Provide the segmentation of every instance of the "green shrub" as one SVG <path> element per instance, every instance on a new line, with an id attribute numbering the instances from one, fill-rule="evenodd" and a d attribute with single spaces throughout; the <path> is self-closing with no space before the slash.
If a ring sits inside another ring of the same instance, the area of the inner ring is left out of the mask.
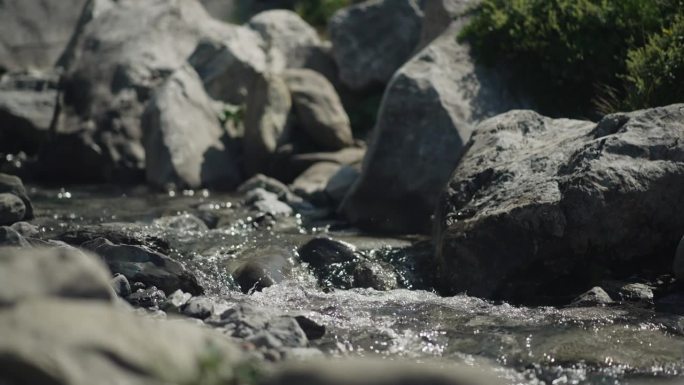
<path id="1" fill-rule="evenodd" d="M 295 11 L 306 21 L 320 30 L 324 30 L 328 21 L 337 10 L 349 6 L 356 2 L 355 0 L 298 0 L 295 6 Z"/>
<path id="2" fill-rule="evenodd" d="M 627 106 L 634 109 L 649 106 L 665 105 L 677 102 L 684 102 L 684 15 L 679 15 L 670 28 L 663 29 L 661 33 L 651 36 L 648 43 L 643 47 L 630 51 L 627 60 L 627 77 L 628 87 Z"/>
<path id="3" fill-rule="evenodd" d="M 647 44 L 652 45 L 651 35 L 659 33 L 674 22 L 677 14 L 682 14 L 682 0 L 484 0 L 473 12 L 473 18 L 460 35 L 460 39 L 469 41 L 476 56 L 485 63 L 498 65 L 509 69 L 518 86 L 523 86 L 538 100 L 540 108 L 544 112 L 553 115 L 585 116 L 594 115 L 596 101 L 616 99 L 620 102 L 627 98 L 625 80 L 628 69 L 628 57 L 640 55 L 631 53 Z"/>

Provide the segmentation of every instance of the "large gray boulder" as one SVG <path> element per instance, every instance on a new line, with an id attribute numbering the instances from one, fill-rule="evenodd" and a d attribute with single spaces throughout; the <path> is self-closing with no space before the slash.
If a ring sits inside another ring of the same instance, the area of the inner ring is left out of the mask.
<path id="1" fill-rule="evenodd" d="M 35 154 L 47 140 L 50 127 L 54 116 L 57 103 L 57 81 L 56 76 L 49 74 L 25 74 L 6 74 L 0 78 L 0 152 L 17 154 L 22 151 L 29 154 Z"/>
<path id="2" fill-rule="evenodd" d="M 422 26 L 422 13 L 418 0 L 370 0 L 345 8 L 335 13 L 329 22 L 328 33 L 333 45 L 333 53 L 339 68 L 341 81 L 351 88 L 359 90 L 376 84 L 385 84 L 392 76 L 413 54 L 420 41 Z"/>
<path id="3" fill-rule="evenodd" d="M 146 156 L 146 178 L 149 184 L 159 187 L 196 188 L 205 187 L 233 189 L 241 182 L 241 175 L 235 154 L 231 153 L 227 131 L 222 127 L 212 101 L 204 90 L 201 80 L 192 67 L 187 65 L 178 70 L 157 89 L 151 99 L 143 116 L 144 144 Z"/>
<path id="4" fill-rule="evenodd" d="M 349 220 L 363 227 L 390 232 L 430 232 L 431 217 L 442 189 L 457 164 L 465 144 L 469 138 L 473 124 L 485 118 L 508 110 L 518 104 L 508 93 L 504 83 L 494 71 L 475 65 L 468 46 L 456 42 L 460 23 L 456 23 L 398 71 L 385 92 L 363 167 L 362 175 L 342 204 L 342 211 Z"/>
<path id="5" fill-rule="evenodd" d="M 318 149 L 335 151 L 352 146 L 354 142 L 349 118 L 335 89 L 325 77 L 311 70 L 305 69 L 289 69 L 284 72 L 284 79 L 291 94 L 293 106 L 297 117 L 298 128 L 302 129 L 306 134 L 316 145 Z"/>
<path id="6" fill-rule="evenodd" d="M 203 81 L 208 94 L 213 98 L 230 104 L 239 105 L 244 103 L 253 82 L 264 72 L 272 68 L 278 69 L 284 66 L 282 57 L 271 63 L 265 52 L 266 47 L 264 42 L 257 33 L 247 27 L 232 27 L 230 35 L 219 35 L 215 38 L 209 37 L 201 41 L 188 60 L 198 73 Z"/>
<path id="7" fill-rule="evenodd" d="M 81 11 L 88 0 L 65 0 L 55 1 L 33 0 L 5 0 L 0 3 L 0 70 L 16 71 L 29 69 L 40 70 L 46 70 L 54 68 L 67 46 L 77 26 Z"/>
<path id="8" fill-rule="evenodd" d="M 289 138 L 287 125 L 292 106 L 292 100 L 286 83 L 279 75 L 265 74 L 255 81 L 248 95 L 244 123 L 244 137 L 243 141 L 245 170 L 247 175 L 254 175 L 258 173 L 270 173 L 275 153 L 278 147 L 286 143 Z"/>
<path id="9" fill-rule="evenodd" d="M 2 333 L 0 340 L 0 366 L 4 383 L 13 384 L 89 385 L 93 384 L 112 385 L 126 384 L 137 385 L 188 384 L 203 383 L 209 377 L 220 383 L 232 383 L 236 368 L 244 358 L 237 347 L 221 334 L 184 321 L 161 321 L 139 316 L 127 310 L 106 304 L 84 301 L 46 299 L 21 303 L 10 309 L 0 311 L 0 329 Z"/>
<path id="10" fill-rule="evenodd" d="M 31 299 L 50 297 L 112 301 L 115 295 L 109 285 L 110 274 L 105 265 L 96 257 L 73 248 L 21 248 L 1 247 L 0 252 L 0 308 L 13 305 Z"/>
<path id="11" fill-rule="evenodd" d="M 73 40 L 69 50 L 65 55 L 69 64 L 64 77 L 63 115 L 58 128 L 58 137 L 44 155 L 44 165 L 49 166 L 45 173 L 56 179 L 64 178 L 92 180 L 98 178 L 102 180 L 143 179 L 145 158 L 140 118 L 153 90 L 185 63 L 200 41 L 205 38 L 226 39 L 233 35 L 236 28 L 211 18 L 198 1 L 162 0 L 137 1 L 133 0 L 93 0 L 85 9 L 79 27 L 80 32 Z"/>
<path id="12" fill-rule="evenodd" d="M 515 111 L 495 117 L 480 124 L 468 144 L 468 150 L 448 183 L 436 213 L 435 243 L 439 282 L 444 293 L 467 291 L 470 295 L 529 303 L 550 296 L 575 294 L 603 279 L 622 278 L 647 271 L 666 273 L 671 271 L 672 256 L 684 231 L 684 134 L 684 104 L 667 107 L 609 115 L 596 124 L 591 122 L 547 118 L 530 111 Z"/>
<path id="13" fill-rule="evenodd" d="M 247 26 L 257 32 L 264 41 L 271 60 L 285 60 L 285 66 L 289 68 L 300 68 L 305 65 L 309 52 L 312 48 L 322 44 L 320 39 L 316 30 L 302 19 L 297 13 L 287 10 L 270 10 L 258 14 L 251 18 Z"/>

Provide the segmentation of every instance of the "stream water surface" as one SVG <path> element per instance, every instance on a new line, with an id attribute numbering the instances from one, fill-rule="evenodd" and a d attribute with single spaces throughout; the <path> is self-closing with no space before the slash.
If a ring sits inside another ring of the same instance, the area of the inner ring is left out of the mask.
<path id="1" fill-rule="evenodd" d="M 520 307 L 502 303 L 492 303 L 465 295 L 445 298 L 436 294 L 413 275 L 415 267 L 409 259 L 402 259 L 403 253 L 418 237 L 380 238 L 356 232 L 331 221 L 295 217 L 275 223 L 259 224 L 258 218 L 241 206 L 241 196 L 215 194 L 202 191 L 161 194 L 142 189 L 125 191 L 115 187 L 98 186 L 63 189 L 31 188 L 37 223 L 46 239 L 72 227 L 108 223 L 124 223 L 133 229 L 166 238 L 173 249 L 172 254 L 196 274 L 209 295 L 227 303 L 249 303 L 274 309 L 283 313 L 304 314 L 327 328 L 326 335 L 314 345 L 332 356 L 381 356 L 389 359 L 404 358 L 422 362 L 430 361 L 447 366 L 455 362 L 491 367 L 510 384 L 667 384 L 684 383 L 684 326 L 684 317 L 624 305 L 580 308 Z M 292 272 L 284 282 L 249 295 L 242 293 L 231 277 L 232 267 L 252 251 L 274 246 L 293 250 L 314 236 L 323 234 L 352 243 L 367 253 L 391 261 L 400 273 L 403 289 L 381 292 L 370 289 L 322 290 L 309 270 L 294 257 Z M 181 218 L 189 213 L 213 223 L 210 230 Z"/>

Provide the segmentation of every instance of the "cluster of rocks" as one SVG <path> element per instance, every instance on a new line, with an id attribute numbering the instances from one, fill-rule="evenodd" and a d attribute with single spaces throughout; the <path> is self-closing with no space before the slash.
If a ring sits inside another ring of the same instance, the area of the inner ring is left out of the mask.
<path id="1" fill-rule="evenodd" d="M 239 13 L 249 14 L 276 4 L 202 2 L 78 0 L 52 7 L 33 0 L 6 7 L 8 19 L 21 14 L 7 25 L 2 47 L 13 55 L 0 64 L 6 71 L 0 83 L 0 153 L 38 155 L 37 170 L 26 173 L 41 180 L 90 182 L 143 180 L 160 188 L 235 188 L 243 181 L 259 172 L 291 184 L 317 206 L 341 207 L 341 214 L 354 224 L 376 230 L 403 232 L 426 231 L 439 191 L 454 166 L 475 122 L 522 104 L 508 93 L 498 73 L 476 65 L 456 36 L 472 1 L 464 0 L 415 1 L 366 1 L 338 11 L 329 22 L 327 42 L 292 10 L 270 10 L 256 14 L 240 26 L 221 22 Z M 373 90 L 385 90 L 365 165 L 361 167 L 366 145 L 354 137 L 348 109 Z M 37 32 L 35 43 L 14 33 L 35 24 L 31 16 L 50 15 L 51 22 Z M 408 198 L 413 203 L 399 214 L 394 207 Z M 30 51 L 29 44 L 45 47 L 40 55 Z"/>
<path id="2" fill-rule="evenodd" d="M 10 220 L 0 233 L 0 350 L 1 382 L 9 384 L 35 383 L 74 384 L 104 383 L 109 384 L 168 384 L 207 383 L 284 384 L 301 381 L 314 384 L 356 383 L 361 384 L 395 383 L 400 379 L 405 383 L 481 384 L 499 381 L 482 372 L 460 367 L 445 370 L 406 363 L 388 373 L 393 364 L 372 361 L 372 369 L 387 368 L 358 376 L 344 372 L 370 364 L 353 360 L 326 361 L 323 352 L 311 345 L 326 334 L 326 328 L 302 314 L 298 315 L 252 305 L 236 296 L 218 297 L 204 295 L 196 277 L 181 263 L 168 256 L 172 249 L 166 239 L 144 232 L 134 224 L 100 224 L 62 230 L 55 237 L 29 223 Z M 355 248 L 341 242 L 321 238 L 313 240 L 301 248 L 302 258 L 317 266 L 333 257 L 331 251 L 356 252 Z M 208 232 L 208 226 L 198 218 L 184 215 L 158 218 L 154 226 Z M 31 207 L 20 179 L 7 177 L 16 193 Z M 304 366 L 291 362 L 303 360 L 315 362 Z M 283 198 L 293 194 L 285 189 Z"/>

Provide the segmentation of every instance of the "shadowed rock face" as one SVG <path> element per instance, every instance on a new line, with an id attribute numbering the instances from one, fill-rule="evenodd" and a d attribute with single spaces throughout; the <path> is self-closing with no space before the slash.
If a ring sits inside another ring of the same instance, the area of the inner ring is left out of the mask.
<path id="1" fill-rule="evenodd" d="M 385 84 L 392 76 L 412 55 L 420 40 L 422 11 L 417 0 L 373 0 L 339 10 L 332 18 L 329 23 L 328 33 L 333 44 L 333 53 L 339 68 L 341 81 L 352 89 L 363 89 L 375 84 Z"/>
<path id="2" fill-rule="evenodd" d="M 412 59 L 397 72 L 386 90 L 360 178 L 347 196 L 341 208 L 344 215 L 355 224 L 377 231 L 394 232 L 430 232 L 431 217 L 441 191 L 457 164 L 475 122 L 509 109 L 517 104 L 497 74 L 476 65 L 470 55 L 468 47 L 457 42 L 456 37 L 461 24 L 457 22 L 436 40 Z"/>
<path id="3" fill-rule="evenodd" d="M 670 272 L 672 255 L 684 230 L 684 199 L 684 104 L 608 116 L 598 123 L 547 118 L 530 111 L 514 111 L 483 122 L 474 133 L 466 153 L 447 186 L 436 214 L 436 255 L 442 288 L 445 293 L 467 292 L 482 297 L 528 302 L 547 296 L 570 294 L 587 287 L 601 278 L 624 277 L 637 273 Z"/>

